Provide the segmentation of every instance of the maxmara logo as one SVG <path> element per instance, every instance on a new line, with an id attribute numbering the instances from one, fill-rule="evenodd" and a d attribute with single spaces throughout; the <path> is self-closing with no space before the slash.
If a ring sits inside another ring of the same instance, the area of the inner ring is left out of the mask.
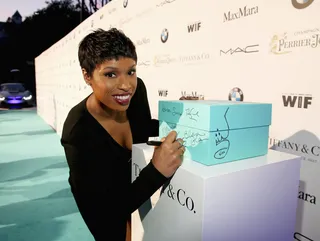
<path id="1" fill-rule="evenodd" d="M 135 42 L 135 45 L 138 46 L 148 44 L 150 43 L 150 39 L 146 37 L 144 37 L 140 39 Z"/>
<path id="2" fill-rule="evenodd" d="M 235 20 L 246 17 L 253 15 L 258 14 L 258 6 L 252 7 L 244 6 L 244 7 L 237 9 L 239 10 L 235 12 L 229 11 L 223 15 L 223 22 L 228 22 L 234 20 Z"/>
<path id="3" fill-rule="evenodd" d="M 306 8 L 311 5 L 314 1 L 315 0 L 291 0 L 293 6 L 297 9 L 302 9 Z"/>
<path id="4" fill-rule="evenodd" d="M 181 91 L 181 98 L 180 96 L 179 100 L 204 100 L 204 95 L 202 94 L 198 94 L 197 91 L 191 91 L 191 93 L 186 91 Z"/>
<path id="5" fill-rule="evenodd" d="M 168 4 L 170 4 L 176 1 L 177 0 L 160 0 L 158 4 L 157 3 L 156 7 L 162 7 Z"/>
<path id="6" fill-rule="evenodd" d="M 312 194 L 308 193 L 304 191 L 299 191 L 298 197 L 299 199 L 308 203 L 316 205 L 317 204 L 316 201 L 316 196 Z"/>

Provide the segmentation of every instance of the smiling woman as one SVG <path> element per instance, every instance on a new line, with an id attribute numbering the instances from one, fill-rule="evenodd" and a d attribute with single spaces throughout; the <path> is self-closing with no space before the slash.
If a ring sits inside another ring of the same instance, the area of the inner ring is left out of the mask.
<path id="1" fill-rule="evenodd" d="M 137 57 L 135 47 L 131 40 L 118 30 L 113 28 L 108 31 L 98 30 L 86 36 L 80 43 L 78 54 L 80 64 L 85 82 L 92 88 L 93 92 L 82 101 L 70 110 L 63 127 L 61 142 L 64 147 L 70 171 L 69 183 L 80 212 L 86 224 L 96 240 L 117 240 L 121 241 L 130 240 L 130 215 L 158 190 L 176 171 L 181 164 L 181 156 L 184 152 L 184 148 L 174 132 L 169 134 L 160 147 L 155 148 L 152 160 L 140 173 L 139 177 L 131 184 L 131 152 L 133 143 L 146 143 L 149 137 L 158 136 L 159 122 L 151 117 L 146 88 L 143 82 L 136 74 Z"/>
<path id="2" fill-rule="evenodd" d="M 91 77 L 83 68 L 83 73 L 85 77 L 86 81 L 92 88 L 95 93 L 95 95 L 101 102 L 107 106 L 112 110 L 116 110 L 123 111 L 127 108 L 130 102 L 131 98 L 135 92 L 137 84 L 136 69 L 136 64 L 135 60 L 128 58 L 122 58 L 118 60 L 108 60 L 97 66 L 96 70 L 92 73 Z"/>

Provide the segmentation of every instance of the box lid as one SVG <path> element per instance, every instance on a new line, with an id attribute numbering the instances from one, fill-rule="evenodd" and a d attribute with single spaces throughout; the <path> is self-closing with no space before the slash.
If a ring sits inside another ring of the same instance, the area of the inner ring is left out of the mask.
<path id="1" fill-rule="evenodd" d="M 159 121 L 164 121 L 168 123 L 182 125 L 187 127 L 209 131 L 226 130 L 255 127 L 271 125 L 271 121 L 272 105 L 265 103 L 239 102 L 214 100 L 179 100 L 169 101 L 159 100 Z"/>

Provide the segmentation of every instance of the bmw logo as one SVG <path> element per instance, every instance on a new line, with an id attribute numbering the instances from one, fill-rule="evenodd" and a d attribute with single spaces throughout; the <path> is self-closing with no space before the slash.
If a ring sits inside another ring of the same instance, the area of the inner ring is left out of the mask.
<path id="1" fill-rule="evenodd" d="M 313 0 L 305 0 L 301 2 L 302 1 L 296 0 L 292 0 L 292 5 L 297 9 L 303 9 L 307 7 L 313 3 L 315 1 Z"/>
<path id="2" fill-rule="evenodd" d="M 128 4 L 128 0 L 124 0 L 123 3 L 123 7 L 126 8 Z"/>
<path id="3" fill-rule="evenodd" d="M 163 29 L 162 33 L 161 34 L 161 40 L 164 44 L 168 39 L 169 35 L 169 33 L 167 29 Z"/>
<path id="4" fill-rule="evenodd" d="M 241 89 L 236 87 L 237 88 L 233 88 L 229 93 L 229 98 L 228 96 L 229 101 L 242 101 L 244 100 L 244 96 L 242 91 Z"/>

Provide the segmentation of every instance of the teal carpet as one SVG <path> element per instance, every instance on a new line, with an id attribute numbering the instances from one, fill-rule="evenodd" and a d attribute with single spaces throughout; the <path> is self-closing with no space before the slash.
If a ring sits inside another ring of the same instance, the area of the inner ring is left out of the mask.
<path id="1" fill-rule="evenodd" d="M 73 198 L 67 181 L 68 175 L 68 168 L 60 141 L 59 136 L 37 115 L 36 110 L 0 110 L 0 241 L 93 241 L 92 237 L 84 223 L 80 215 Z"/>

